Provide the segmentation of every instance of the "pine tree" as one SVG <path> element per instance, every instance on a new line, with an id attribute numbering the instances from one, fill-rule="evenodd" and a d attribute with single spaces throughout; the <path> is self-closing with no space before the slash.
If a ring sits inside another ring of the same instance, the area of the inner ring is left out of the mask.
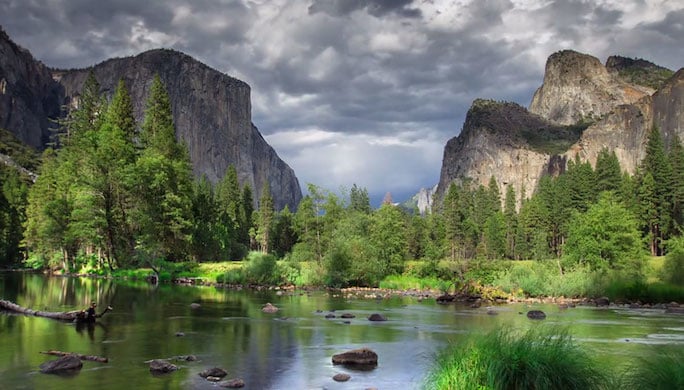
<path id="1" fill-rule="evenodd" d="M 155 76 L 147 103 L 147 108 L 141 134 L 144 148 L 136 164 L 137 193 L 140 206 L 137 213 L 142 249 L 150 259 L 163 258 L 174 261 L 183 259 L 188 252 L 193 223 L 192 218 L 192 178 L 191 165 L 185 146 L 176 141 L 169 97 L 159 77 Z"/>
<path id="2" fill-rule="evenodd" d="M 672 177 L 671 202 L 672 212 L 671 212 L 673 224 L 673 234 L 676 232 L 680 234 L 684 223 L 684 148 L 679 137 L 675 134 L 672 141 L 669 152 L 669 160 L 671 165 Z"/>
<path id="3" fill-rule="evenodd" d="M 516 259 L 516 234 L 518 219 L 516 209 L 516 199 L 515 190 L 512 185 L 508 185 L 506 190 L 504 212 L 505 233 L 506 247 L 505 254 L 507 258 Z"/>
<path id="4" fill-rule="evenodd" d="M 350 210 L 362 212 L 368 214 L 371 212 L 370 199 L 366 188 L 360 188 L 354 183 L 351 189 L 350 194 Z"/>
<path id="5" fill-rule="evenodd" d="M 268 183 L 264 183 L 262 187 L 262 193 L 259 204 L 259 209 L 257 225 L 257 239 L 263 253 L 269 253 L 270 251 L 271 233 L 274 227 L 274 203 L 270 191 L 270 187 Z"/>
<path id="6" fill-rule="evenodd" d="M 129 92 L 125 85 L 125 84 L 122 78 L 118 83 L 116 90 L 108 107 L 106 120 L 113 126 L 115 126 L 123 132 L 128 141 L 133 142 L 136 132 L 136 123 L 133 111 L 133 107 Z"/>
<path id="7" fill-rule="evenodd" d="M 653 192 L 652 197 L 647 202 L 654 202 L 655 211 L 658 215 L 658 220 L 655 224 L 652 220 L 642 220 L 642 224 L 650 226 L 651 234 L 657 234 L 654 238 L 655 251 L 653 255 L 662 255 L 664 250 L 663 244 L 669 237 L 669 229 L 671 221 L 672 201 L 672 169 L 665 153 L 662 139 L 658 128 L 654 127 L 649 134 L 646 147 L 646 153 L 640 168 L 643 175 L 642 182 L 649 173 L 653 180 Z M 651 210 L 642 210 L 638 215 L 650 215 Z M 650 183 L 645 184 L 650 186 Z M 640 187 L 644 185 L 643 182 Z"/>
<path id="8" fill-rule="evenodd" d="M 599 193 L 605 191 L 618 191 L 620 188 L 622 179 L 622 175 L 618 158 L 614 151 L 609 152 L 607 148 L 603 148 L 599 153 L 597 157 L 595 169 L 596 185 L 596 192 Z"/>

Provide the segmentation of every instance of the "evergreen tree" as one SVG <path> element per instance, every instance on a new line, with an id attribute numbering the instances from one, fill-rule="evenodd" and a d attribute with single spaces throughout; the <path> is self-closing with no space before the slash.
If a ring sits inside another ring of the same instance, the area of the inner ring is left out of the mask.
<path id="1" fill-rule="evenodd" d="M 253 218 L 254 210 L 254 200 L 251 187 L 247 183 L 242 187 L 241 198 L 239 205 L 238 216 L 238 222 L 237 226 L 238 230 L 238 243 L 247 248 L 251 249 L 255 249 L 256 242 L 254 242 L 250 233 L 254 228 L 254 222 Z"/>
<path id="2" fill-rule="evenodd" d="M 257 224 L 257 239 L 263 253 L 269 253 L 270 249 L 271 233 L 274 227 L 274 203 L 270 193 L 270 187 L 268 183 L 264 183 L 262 187 L 262 193 L 259 204 L 259 210 Z"/>
<path id="3" fill-rule="evenodd" d="M 121 130 L 125 136 L 126 140 L 133 142 L 136 132 L 136 123 L 133 110 L 133 107 L 129 92 L 125 85 L 125 84 L 122 78 L 118 83 L 116 90 L 108 107 L 106 121 Z"/>
<path id="4" fill-rule="evenodd" d="M 595 170 L 596 182 L 596 192 L 599 193 L 605 191 L 618 191 L 620 188 L 622 180 L 622 175 L 618 158 L 614 151 L 609 152 L 607 148 L 603 148 L 599 153 L 597 157 Z"/>
<path id="5" fill-rule="evenodd" d="M 654 255 L 663 255 L 664 243 L 669 237 L 669 228 L 671 221 L 672 201 L 672 169 L 665 153 L 662 139 L 658 128 L 654 127 L 649 134 L 646 147 L 646 153 L 644 159 L 641 164 L 642 180 L 644 180 L 649 173 L 654 182 L 653 193 L 646 202 L 654 202 L 655 211 L 658 215 L 658 219 L 655 223 L 650 220 L 642 220 L 642 225 L 646 225 L 650 226 L 649 230 L 651 235 L 656 234 L 653 238 L 655 247 Z M 642 210 L 638 215 L 650 215 L 651 210 Z M 650 186 L 651 182 L 646 184 Z"/>
<path id="6" fill-rule="evenodd" d="M 183 259 L 188 251 L 193 223 L 192 218 L 192 177 L 190 160 L 184 146 L 176 141 L 169 97 L 159 77 L 155 76 L 147 102 L 146 116 L 141 133 L 144 149 L 136 164 L 137 193 L 139 201 L 137 217 L 140 232 L 139 239 L 141 248 L 148 258 L 165 258 L 173 261 Z"/>
<path id="7" fill-rule="evenodd" d="M 505 236 L 506 245 L 505 256 L 511 259 L 516 259 L 516 234 L 518 219 L 516 209 L 516 199 L 515 190 L 512 185 L 508 185 L 506 190 L 504 210 Z"/>
<path id="8" fill-rule="evenodd" d="M 218 236 L 217 221 L 218 209 L 213 187 L 205 175 L 194 182 L 192 202 L 193 223 L 191 246 L 191 254 L 195 261 L 212 261 L 221 260 L 222 251 L 220 249 L 220 242 Z"/>
<path id="9" fill-rule="evenodd" d="M 298 237 L 295 231 L 294 222 L 294 216 L 287 205 L 280 212 L 276 213 L 274 226 L 272 243 L 271 247 L 273 252 L 276 256 L 281 258 L 291 251 L 294 246 L 298 241 Z"/>
<path id="10" fill-rule="evenodd" d="M 395 273 L 399 274 L 403 271 L 404 261 L 406 257 L 406 241 L 404 219 L 402 213 L 398 207 L 384 203 L 372 216 L 372 220 L 370 230 L 370 240 L 371 244 L 375 249 L 377 263 L 377 267 L 382 277 Z"/>
<path id="11" fill-rule="evenodd" d="M 223 177 L 216 186 L 216 200 L 218 212 L 218 217 L 217 227 L 219 244 L 223 253 L 223 257 L 233 260 L 238 260 L 244 258 L 247 254 L 248 246 L 247 248 L 248 241 L 241 239 L 239 226 L 241 222 L 240 212 L 243 209 L 241 204 L 242 200 L 241 196 L 241 192 L 235 167 L 231 163 L 228 167 Z"/>
<path id="12" fill-rule="evenodd" d="M 671 203 L 672 212 L 671 212 L 674 231 L 672 233 L 681 233 L 682 226 L 684 223 L 684 148 L 678 135 L 675 134 L 671 144 L 668 157 L 671 167 L 672 176 Z"/>
<path id="13" fill-rule="evenodd" d="M 353 211 L 357 211 L 362 212 L 368 214 L 371 212 L 370 199 L 366 188 L 360 188 L 354 183 L 351 189 L 350 194 L 350 209 Z"/>

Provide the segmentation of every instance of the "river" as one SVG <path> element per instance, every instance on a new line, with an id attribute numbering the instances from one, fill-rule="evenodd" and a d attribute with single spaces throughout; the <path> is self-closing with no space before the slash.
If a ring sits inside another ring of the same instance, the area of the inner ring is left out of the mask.
<path id="1" fill-rule="evenodd" d="M 114 309 L 93 326 L 78 327 L 73 324 L 43 318 L 0 313 L 0 389 L 218 389 L 217 385 L 202 378 L 197 373 L 212 367 L 220 367 L 228 372 L 227 378 L 243 378 L 247 389 L 419 389 L 437 351 L 450 343 L 457 343 L 469 334 L 485 332 L 498 326 L 509 326 L 521 330 L 536 326 L 560 326 L 565 328 L 608 369 L 615 369 L 634 357 L 675 348 L 684 348 L 684 315 L 666 314 L 663 310 L 580 307 L 562 310 L 554 305 L 534 305 L 512 304 L 476 309 L 456 304 L 442 305 L 429 298 L 421 301 L 412 296 L 381 299 L 349 300 L 323 292 L 278 294 L 274 291 L 260 292 L 166 285 L 154 286 L 141 282 L 125 282 L 88 278 L 47 277 L 39 274 L 0 272 L 0 297 L 34 309 L 60 311 L 82 309 L 94 300 L 102 307 L 110 304 Z M 49 349 L 109 357 L 109 363 L 85 362 L 81 371 L 71 376 L 46 375 L 39 372 L 39 364 L 55 358 L 40 353 Z M 378 367 L 369 371 L 358 371 L 332 365 L 331 355 L 360 347 L 367 347 L 378 353 Z M 159 376 L 150 375 L 147 362 L 152 359 L 169 359 L 180 367 L 179 371 Z M 546 311 L 547 319 L 542 321 L 528 320 L 524 314 L 530 308 Z M 275 314 L 261 313 L 261 307 L 269 301 L 281 309 Z M 388 318 L 387 322 L 369 322 L 367 316 L 377 312 Z M 346 373 L 352 376 L 348 382 L 338 383 L 331 378 L 338 373 Z M 175 358 L 194 354 L 198 361 L 181 361 Z M 350 320 L 339 318 L 344 312 L 356 315 Z M 332 312 L 336 318 L 324 318 Z"/>

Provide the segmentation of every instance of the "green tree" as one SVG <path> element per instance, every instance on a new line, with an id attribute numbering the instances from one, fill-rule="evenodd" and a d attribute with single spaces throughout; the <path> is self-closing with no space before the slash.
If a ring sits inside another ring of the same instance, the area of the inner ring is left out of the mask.
<path id="1" fill-rule="evenodd" d="M 136 219 L 139 224 L 139 247 L 149 259 L 164 258 L 174 261 L 184 259 L 188 252 L 193 223 L 192 218 L 192 180 L 191 165 L 185 146 L 176 141 L 169 97 L 159 77 L 155 76 L 147 102 L 147 108 L 141 134 L 144 148 L 136 163 L 136 190 L 139 205 Z"/>
<path id="2" fill-rule="evenodd" d="M 362 212 L 368 214 L 371 212 L 370 199 L 366 188 L 360 188 L 354 183 L 351 189 L 350 194 L 350 210 Z"/>
<path id="3" fill-rule="evenodd" d="M 672 220 L 674 229 L 673 234 L 676 232 L 681 233 L 682 226 L 684 223 L 684 148 L 678 135 L 675 134 L 671 143 L 668 158 L 671 166 L 672 178 L 671 196 Z"/>
<path id="4" fill-rule="evenodd" d="M 606 148 L 603 148 L 599 153 L 597 157 L 595 169 L 596 185 L 596 192 L 599 193 L 605 191 L 617 191 L 620 189 L 622 180 L 622 175 L 618 158 L 614 151 L 610 151 Z"/>
<path id="5" fill-rule="evenodd" d="M 406 234 L 405 221 L 401 211 L 399 208 L 390 204 L 383 204 L 372 216 L 370 231 L 370 243 L 374 246 L 378 263 L 378 269 L 381 270 L 383 276 L 395 273 L 400 273 L 403 271 L 404 261 L 406 257 Z"/>
<path id="6" fill-rule="evenodd" d="M 217 232 L 220 246 L 224 257 L 231 260 L 239 260 L 245 257 L 248 251 L 247 242 L 241 239 L 239 226 L 242 221 L 241 217 L 242 205 L 241 192 L 237 174 L 236 168 L 232 164 L 228 166 L 223 177 L 217 184 L 215 193 L 218 212 Z"/>
<path id="7" fill-rule="evenodd" d="M 644 180 L 649 173 L 654 182 L 652 198 L 646 202 L 652 202 L 658 215 L 657 222 L 642 220 L 642 225 L 648 226 L 649 232 L 653 241 L 652 252 L 655 255 L 663 255 L 664 243 L 669 237 L 669 228 L 671 221 L 671 211 L 672 169 L 665 153 L 662 139 L 658 128 L 654 127 L 648 135 L 645 157 L 641 164 L 640 170 L 642 173 L 641 180 Z M 649 210 L 642 210 L 638 215 L 651 215 Z"/>
<path id="8" fill-rule="evenodd" d="M 274 202 L 270 192 L 270 187 L 268 183 L 265 183 L 262 187 L 262 193 L 259 204 L 259 208 L 257 224 L 257 237 L 262 253 L 270 253 L 271 233 L 274 227 L 275 210 L 274 209 Z"/>
<path id="9" fill-rule="evenodd" d="M 635 276 L 640 275 L 644 258 L 644 252 L 636 218 L 609 193 L 604 193 L 596 204 L 592 205 L 585 213 L 577 213 L 572 221 L 565 250 L 565 255 L 568 261 L 573 264 L 588 264 L 594 269 L 608 269 L 624 271 Z"/>
<path id="10" fill-rule="evenodd" d="M 506 245 L 505 253 L 506 257 L 513 259 L 517 258 L 516 243 L 516 234 L 518 222 L 518 218 L 516 210 L 516 197 L 515 190 L 512 185 L 508 185 L 506 190 L 504 210 L 505 237 Z"/>
<path id="11" fill-rule="evenodd" d="M 222 253 L 218 236 L 220 231 L 217 227 L 219 213 L 213 187 L 210 181 L 204 175 L 194 182 L 193 189 L 192 206 L 193 222 L 191 246 L 191 254 L 195 261 L 213 261 L 220 260 Z"/>

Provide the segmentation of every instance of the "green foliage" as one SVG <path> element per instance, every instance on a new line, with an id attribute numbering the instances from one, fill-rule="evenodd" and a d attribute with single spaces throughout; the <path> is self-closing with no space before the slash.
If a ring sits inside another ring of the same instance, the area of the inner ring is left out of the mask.
<path id="1" fill-rule="evenodd" d="M 40 153 L 23 143 L 13 134 L 7 130 L 0 128 L 0 153 L 9 156 L 16 164 L 33 172 L 37 171 L 40 164 Z"/>
<path id="2" fill-rule="evenodd" d="M 557 260 L 546 260 L 544 261 L 535 261 L 515 262 L 507 269 L 498 271 L 490 284 L 508 293 L 521 297 L 531 296 L 536 297 L 554 296 L 575 297 L 582 297 L 602 294 L 596 282 L 600 277 L 588 267 L 576 267 L 566 270 L 561 274 Z"/>
<path id="3" fill-rule="evenodd" d="M 277 262 L 274 256 L 260 252 L 250 252 L 246 260 L 246 263 L 244 269 L 244 278 L 246 283 L 258 285 L 278 285 L 282 282 L 282 278 L 278 268 Z"/>
<path id="4" fill-rule="evenodd" d="M 444 349 L 435 360 L 435 365 L 427 376 L 426 387 L 432 389 L 550 389 L 606 389 L 610 380 L 590 359 L 588 354 L 580 348 L 567 331 L 541 327 L 520 334 L 509 328 L 501 328 L 484 335 L 473 335 L 463 343 Z"/>
<path id="5" fill-rule="evenodd" d="M 675 285 L 684 286 L 684 237 L 681 236 L 670 239 L 667 244 L 668 251 L 661 272 L 661 279 L 664 281 Z"/>
<path id="6" fill-rule="evenodd" d="M 577 213 L 571 222 L 565 252 L 566 261 L 572 264 L 588 265 L 595 269 L 604 269 L 623 270 L 639 276 L 642 272 L 645 255 L 643 245 L 634 216 L 608 193 L 604 193 L 597 203 L 593 205 L 584 213 Z"/>
<path id="7" fill-rule="evenodd" d="M 649 351 L 636 358 L 624 371 L 622 382 L 622 389 L 644 389 L 661 390 L 680 389 L 684 388 L 684 351 L 680 348 L 663 351 L 662 347 L 657 348 L 653 348 Z"/>

